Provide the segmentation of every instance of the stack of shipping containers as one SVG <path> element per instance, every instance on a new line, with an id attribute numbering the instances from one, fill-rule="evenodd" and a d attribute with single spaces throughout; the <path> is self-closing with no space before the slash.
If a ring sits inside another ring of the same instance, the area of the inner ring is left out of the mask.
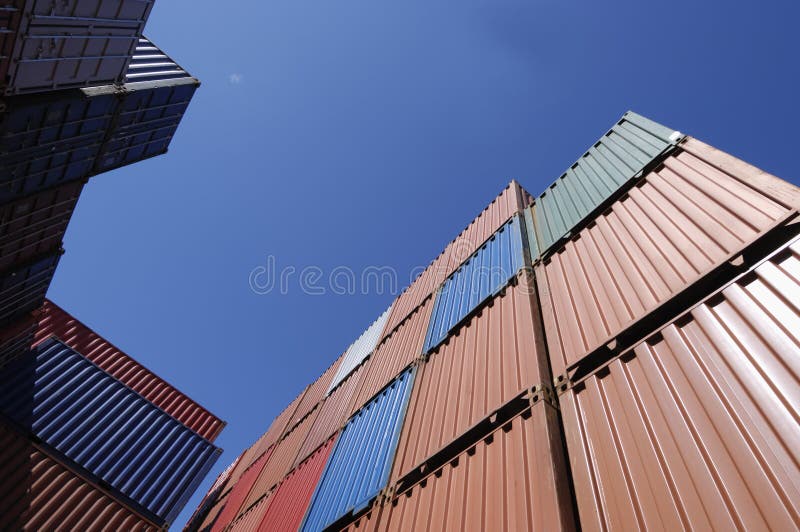
<path id="1" fill-rule="evenodd" d="M 44 298 L 62 253 L 63 236 L 86 182 L 91 177 L 165 152 L 199 83 L 142 35 L 154 0 L 7 0 L 0 5 L 0 441 L 0 527 L 4 530 L 158 530 L 169 525 L 221 453 L 212 443 L 224 425 L 219 419 Z"/>
<path id="2" fill-rule="evenodd" d="M 320 378 L 301 392 L 265 433 L 219 477 L 188 525 L 189 530 L 520 530 L 666 528 L 755 528 L 794 529 L 800 526 L 800 425 L 797 418 L 800 365 L 800 231 L 796 220 L 800 189 L 702 143 L 629 111 L 540 196 L 533 198 L 514 181 L 466 228 Z"/>

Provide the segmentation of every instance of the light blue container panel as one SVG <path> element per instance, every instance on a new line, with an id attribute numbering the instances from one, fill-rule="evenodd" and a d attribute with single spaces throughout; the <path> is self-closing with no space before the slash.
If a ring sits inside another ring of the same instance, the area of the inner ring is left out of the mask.
<path id="1" fill-rule="evenodd" d="M 545 253 L 555 243 L 567 234 L 589 214 L 650 163 L 671 146 L 676 144 L 683 138 L 680 133 L 629 111 L 577 161 L 540 196 L 535 200 L 534 215 L 540 252 Z"/>
<path id="2" fill-rule="evenodd" d="M 218 457 L 221 451 L 210 443 L 58 340 L 51 338 L 0 371 L 0 410 L 8 417 L 91 475 L 103 481 L 166 524 L 173 520 Z"/>
<path id="3" fill-rule="evenodd" d="M 519 216 L 515 216 L 501 228 L 455 272 L 444 282 L 437 294 L 429 325 L 424 348 L 424 353 L 435 347 L 445 339 L 450 331 L 481 303 L 498 292 L 524 266 L 523 241 L 521 226 L 522 220 Z"/>
<path id="4" fill-rule="evenodd" d="M 352 512 L 357 512 L 367 506 L 386 484 L 389 476 L 415 375 L 414 367 L 405 371 L 353 416 L 342 431 L 313 496 L 302 527 L 303 531 L 319 531 Z"/>

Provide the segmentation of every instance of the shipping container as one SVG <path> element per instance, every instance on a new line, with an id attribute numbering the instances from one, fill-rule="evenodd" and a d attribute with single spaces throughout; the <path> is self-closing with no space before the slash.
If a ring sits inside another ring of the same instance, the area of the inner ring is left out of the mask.
<path id="1" fill-rule="evenodd" d="M 336 359 L 316 381 L 310 385 L 298 406 L 287 426 L 289 429 L 295 425 L 316 407 L 319 402 L 325 398 L 332 381 L 345 355 L 344 352 L 340 357 Z"/>
<path id="2" fill-rule="evenodd" d="M 273 493 L 271 492 L 259 498 L 257 503 L 253 505 L 230 526 L 227 532 L 252 532 L 257 531 L 267 507 L 270 503 Z"/>
<path id="3" fill-rule="evenodd" d="M 0 35 L 0 90 L 6 94 L 19 94 L 121 82 L 125 71 L 150 13 L 154 0 L 73 0 L 58 2 L 47 0 L 8 0 L 0 18 L 4 30 Z"/>
<path id="4" fill-rule="evenodd" d="M 347 377 L 324 401 L 319 407 L 320 411 L 298 453 L 294 463 L 298 463 L 307 457 L 324 442 L 343 427 L 346 421 L 361 405 L 353 407 L 354 398 L 360 389 L 365 372 L 365 366 L 362 365 Z"/>
<path id="5" fill-rule="evenodd" d="M 40 344 L 29 354 L 19 358 L 0 371 L 0 411 L 18 425 L 115 490 L 141 505 L 164 523 L 170 523 L 218 457 L 221 451 L 57 339 L 50 339 Z"/>
<path id="6" fill-rule="evenodd" d="M 643 340 L 633 348 L 573 386 L 560 399 L 579 512 L 584 530 L 632 529 L 796 530 L 800 524 L 800 426 L 798 419 L 800 392 L 800 238 L 795 240 L 755 268 Z"/>
<path id="7" fill-rule="evenodd" d="M 0 368 L 28 351 L 33 344 L 35 332 L 38 326 L 36 317 L 32 314 L 26 314 L 15 320 L 6 326 L 0 329 Z"/>
<path id="8" fill-rule="evenodd" d="M 230 523 L 234 521 L 242 508 L 243 504 L 247 498 L 264 466 L 269 459 L 274 447 L 273 447 L 256 459 L 252 466 L 245 470 L 239 479 L 233 486 L 224 507 L 221 511 L 218 518 L 214 522 L 212 529 L 215 532 L 224 530 Z"/>
<path id="9" fill-rule="evenodd" d="M 320 481 L 314 493 L 310 507 L 303 522 L 302 530 L 318 531 L 339 520 L 366 508 L 386 485 L 388 479 L 410 392 L 413 385 L 415 370 L 411 368 L 399 376 L 385 389 L 351 418 L 339 437 Z"/>
<path id="10" fill-rule="evenodd" d="M 220 473 L 183 529 L 194 531 L 198 530 L 201 524 L 209 515 L 224 493 L 229 490 L 228 482 L 231 473 L 243 455 L 239 456 Z"/>
<path id="11" fill-rule="evenodd" d="M 125 77 L 125 83 L 113 126 L 109 132 L 94 164 L 93 173 L 100 173 L 165 153 L 200 82 L 189 74 L 148 40 L 143 38 L 139 42 Z M 94 89 L 86 89 L 88 93 Z"/>
<path id="12" fill-rule="evenodd" d="M 276 486 L 292 468 L 301 446 L 305 440 L 319 413 L 320 408 L 316 408 L 313 412 L 297 425 L 276 444 L 269 460 L 265 463 L 248 496 L 239 511 L 240 514 L 262 496 L 273 490 Z"/>
<path id="13" fill-rule="evenodd" d="M 102 489 L 38 448 L 23 435 L 5 423 L 0 421 L 0 530 L 74 530 L 87 531 L 114 530 L 139 531 L 157 531 L 158 527 L 119 502 Z"/>
<path id="14" fill-rule="evenodd" d="M 357 388 L 358 392 L 353 403 L 351 413 L 360 408 L 422 354 L 422 349 L 434 300 L 430 296 L 399 324 L 395 330 L 385 337 L 365 365 L 363 383 Z"/>
<path id="15" fill-rule="evenodd" d="M 559 375 L 594 350 L 612 341 L 624 330 L 692 284 L 715 267 L 733 257 L 746 246 L 795 213 L 800 203 L 800 189 L 729 156 L 713 150 L 695 139 L 689 139 L 627 193 L 536 268 L 553 371 Z"/>
<path id="16" fill-rule="evenodd" d="M 428 473 L 421 481 L 397 494 L 383 506 L 376 530 L 385 531 L 402 531 L 411 530 L 508 531 L 525 530 L 536 531 L 575 530 L 576 522 L 570 491 L 567 470 L 559 433 L 556 409 L 546 402 L 539 402 L 524 413 L 515 417 L 436 470 Z"/>
<path id="17" fill-rule="evenodd" d="M 497 296 L 477 315 L 425 362 L 419 366 L 399 444 L 391 478 L 394 483 L 425 460 L 446 447 L 477 424 L 529 390 L 551 381 L 540 323 L 540 316 L 533 289 L 533 280 L 528 272 L 520 272 L 518 283 Z"/>
<path id="18" fill-rule="evenodd" d="M 429 264 L 427 268 L 400 294 L 392 308 L 385 330 L 387 334 L 391 332 L 441 284 L 445 278 L 458 268 L 462 262 L 469 257 L 502 225 L 531 202 L 531 196 L 513 179 L 506 187 L 455 239 L 448 244 L 443 252 Z"/>
<path id="19" fill-rule="evenodd" d="M 256 526 L 242 530 L 272 532 L 294 532 L 298 530 L 308 507 L 312 495 L 317 485 L 334 445 L 335 436 L 319 447 L 290 473 L 281 483 L 272 495 L 268 505 L 264 508 L 263 519 L 257 522 L 254 517 L 251 522 Z"/>
<path id="20" fill-rule="evenodd" d="M 22 263 L 57 247 L 61 244 L 69 222 L 83 186 L 82 182 L 76 182 L 35 194 L 0 206 L 0 271 L 9 269 L 15 264 Z"/>
<path id="21" fill-rule="evenodd" d="M 213 503 L 205 516 L 197 527 L 194 527 L 192 522 L 184 528 L 184 530 L 191 531 L 211 532 L 213 526 L 226 506 L 227 501 L 232 491 L 228 490 L 223 492 L 221 496 Z"/>
<path id="22" fill-rule="evenodd" d="M 6 325 L 40 307 L 43 303 L 48 289 L 63 251 L 59 246 L 47 253 L 18 265 L 10 270 L 0 273 L 0 326 Z"/>
<path id="23" fill-rule="evenodd" d="M 629 111 L 577 161 L 536 199 L 533 208 L 539 250 L 544 253 L 573 231 L 583 220 L 590 218 L 595 211 L 649 167 L 656 163 L 683 138 L 680 133 Z"/>
<path id="24" fill-rule="evenodd" d="M 505 286 L 525 264 L 521 218 L 517 216 L 513 218 L 504 225 L 447 279 L 437 293 L 423 350 L 427 353 L 441 343 L 454 328 L 483 302 Z"/>
<path id="25" fill-rule="evenodd" d="M 357 367 L 370 355 L 376 346 L 382 335 L 384 328 L 392 307 L 390 306 L 377 318 L 347 350 L 328 388 L 327 395 L 337 386 Z"/>
<path id="26" fill-rule="evenodd" d="M 207 440 L 212 443 L 225 426 L 224 422 L 115 346 L 50 300 L 46 300 L 38 312 L 39 322 L 35 342 L 40 343 L 53 336 L 98 366 L 108 374 L 121 382 Z"/>

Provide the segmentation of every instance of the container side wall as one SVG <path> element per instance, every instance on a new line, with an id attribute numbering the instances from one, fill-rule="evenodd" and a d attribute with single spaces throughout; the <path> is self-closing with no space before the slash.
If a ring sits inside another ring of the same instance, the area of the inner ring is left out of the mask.
<path id="1" fill-rule="evenodd" d="M 348 349 L 345 354 L 327 391 L 328 394 L 337 386 L 358 366 L 371 354 L 381 337 L 392 307 L 390 305 L 370 326 Z"/>
<path id="2" fill-rule="evenodd" d="M 4 326 L 40 307 L 43 303 L 63 250 L 58 247 L 39 257 L 21 265 L 15 265 L 13 269 L 0 273 L 0 326 Z"/>
<path id="3" fill-rule="evenodd" d="M 37 319 L 33 314 L 28 314 L 17 319 L 8 325 L 0 329 L 0 368 L 26 353 L 33 344 L 36 329 L 38 328 Z"/>
<path id="4" fill-rule="evenodd" d="M 333 379 L 344 357 L 343 353 L 315 382 L 310 385 L 306 393 L 289 423 L 288 427 L 292 427 L 315 408 L 320 401 L 325 397 Z"/>
<path id="5" fill-rule="evenodd" d="M 228 496 L 224 507 L 214 522 L 212 529 L 215 532 L 222 531 L 245 509 L 244 504 L 255 483 L 264 467 L 270 458 L 273 448 L 260 456 L 241 476 L 233 486 Z"/>
<path id="6" fill-rule="evenodd" d="M 258 500 L 258 502 L 251 507 L 239 518 L 234 522 L 228 530 L 230 532 L 252 532 L 257 530 L 263 518 L 265 512 L 274 494 L 270 493 Z"/>

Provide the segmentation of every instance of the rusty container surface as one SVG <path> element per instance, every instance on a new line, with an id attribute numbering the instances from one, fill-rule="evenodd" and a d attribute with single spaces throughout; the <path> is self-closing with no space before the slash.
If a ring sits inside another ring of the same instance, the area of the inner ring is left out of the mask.
<path id="1" fill-rule="evenodd" d="M 433 304 L 432 298 L 428 298 L 409 315 L 393 332 L 386 336 L 366 363 L 364 380 L 352 405 L 351 414 L 365 404 L 377 393 L 422 354 L 422 348 L 430 317 Z"/>
<path id="2" fill-rule="evenodd" d="M 273 452 L 261 471 L 250 493 L 242 506 L 241 511 L 246 509 L 262 496 L 272 490 L 284 477 L 291 469 L 295 462 L 298 453 L 321 409 L 317 408 L 313 412 L 297 425 L 276 444 Z"/>
<path id="3" fill-rule="evenodd" d="M 40 310 L 39 325 L 36 336 L 36 344 L 40 343 L 51 336 L 55 336 L 71 348 L 79 353 L 130 388 L 135 391 L 205 439 L 213 441 L 226 424 L 207 410 L 99 335 L 53 302 L 47 299 Z"/>
<path id="4" fill-rule="evenodd" d="M 265 465 L 269 459 L 274 448 L 270 448 L 268 452 L 263 453 L 252 465 L 244 471 L 241 476 L 233 486 L 227 498 L 225 505 L 214 522 L 212 530 L 216 532 L 225 529 L 227 525 L 231 523 L 244 508 L 243 506 L 248 497 Z"/>
<path id="5" fill-rule="evenodd" d="M 465 432 L 475 424 L 527 389 L 550 380 L 540 327 L 540 319 L 533 291 L 533 281 L 528 273 L 522 272 L 518 275 L 519 282 L 494 298 L 489 304 L 423 364 L 419 367 L 417 381 L 412 393 L 393 468 L 391 482 L 395 481 Z"/>
<path id="6" fill-rule="evenodd" d="M 320 407 L 320 411 L 298 453 L 294 463 L 298 463 L 304 460 L 335 433 L 343 427 L 346 421 L 356 409 L 352 406 L 354 397 L 360 388 L 365 372 L 365 366 L 362 365 L 347 377 L 324 401 Z"/>
<path id="7" fill-rule="evenodd" d="M 300 420 L 313 410 L 316 405 L 324 398 L 339 367 L 345 357 L 344 352 L 340 357 L 336 359 L 316 381 L 309 386 L 302 400 L 298 405 L 296 410 L 287 425 L 288 429 L 297 424 Z"/>
<path id="8" fill-rule="evenodd" d="M 443 282 L 445 278 L 458 268 L 460 264 L 474 253 L 492 234 L 512 216 L 530 203 L 532 197 L 515 181 L 511 181 L 506 187 L 455 239 L 448 244 L 443 252 L 431 262 L 425 270 L 398 297 L 389 316 L 384 334 L 389 334 Z"/>
<path id="9" fill-rule="evenodd" d="M 318 483 L 334 445 L 335 437 L 332 437 L 292 471 L 281 483 L 270 498 L 269 504 L 257 529 L 266 532 L 293 532 L 299 529 L 313 493 Z M 253 527 L 248 530 L 257 530 Z"/>
<path id="10" fill-rule="evenodd" d="M 514 418 L 416 484 L 398 494 L 382 508 L 376 529 L 383 531 L 429 530 L 494 531 L 538 530 L 542 531 L 575 530 L 575 519 L 555 409 L 545 402 L 539 402 L 522 415 Z"/>
<path id="11" fill-rule="evenodd" d="M 800 525 L 800 271 L 800 238 L 767 260 L 564 393 L 560 399 L 581 522 L 585 530 L 636 529 L 796 530 Z"/>
<path id="12" fill-rule="evenodd" d="M 800 204 L 800 189 L 693 139 L 688 139 L 657 168 L 557 252 L 537 266 L 536 270 L 553 373 L 559 375 L 591 352 L 613 340 L 620 332 L 669 299 L 792 214 Z"/>
<path id="13" fill-rule="evenodd" d="M 105 492 L 33 445 L 29 440 L 15 430 L 0 422 L 0 530 L 116 530 L 155 531 L 159 528 L 111 497 Z"/>

